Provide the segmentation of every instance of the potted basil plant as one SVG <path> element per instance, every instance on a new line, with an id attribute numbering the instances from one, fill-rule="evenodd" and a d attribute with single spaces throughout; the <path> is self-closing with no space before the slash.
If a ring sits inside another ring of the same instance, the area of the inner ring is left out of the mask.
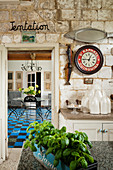
<path id="1" fill-rule="evenodd" d="M 87 169 L 89 166 L 90 165 L 94 163 L 94 160 L 88 148 L 91 148 L 92 146 L 91 142 L 88 139 L 87 133 L 75 131 L 75 133 L 66 133 L 66 127 L 62 127 L 60 130 L 55 128 L 49 121 L 43 121 L 43 123 L 39 123 L 35 121 L 36 122 L 31 123 L 27 130 L 27 133 L 30 133 L 28 138 L 24 144 L 24 148 L 30 147 L 30 148 L 34 153 L 35 156 L 40 154 L 38 153 L 43 150 L 43 149 L 46 150 L 45 156 L 46 155 L 48 156 L 52 154 L 52 157 L 48 157 L 48 161 L 52 158 L 54 154 L 53 168 L 50 169 L 67 170 L 69 169 L 72 170 L 83 168 Z M 32 130 L 29 129 L 32 128 Z M 46 162 L 47 164 L 47 159 Z M 64 167 L 63 169 L 61 168 Z M 40 147 L 40 151 L 39 150 Z"/>

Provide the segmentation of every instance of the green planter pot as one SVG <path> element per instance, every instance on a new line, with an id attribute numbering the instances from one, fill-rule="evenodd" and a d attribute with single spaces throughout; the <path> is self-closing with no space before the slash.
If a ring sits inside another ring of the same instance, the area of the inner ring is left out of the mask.
<path id="1" fill-rule="evenodd" d="M 42 165 L 46 168 L 50 170 L 69 170 L 71 169 L 67 166 L 61 161 L 59 161 L 59 165 L 58 163 L 57 167 L 54 167 L 53 163 L 54 161 L 54 155 L 50 153 L 50 154 L 47 155 L 45 154 L 47 150 L 46 150 L 43 146 L 41 151 L 40 148 L 37 147 L 37 145 L 34 146 L 38 149 L 37 150 L 36 152 L 33 152 L 33 154 L 37 159 L 40 163 L 41 162 Z M 87 169 L 88 170 L 97 170 L 97 161 L 93 162 L 95 163 L 89 165 Z M 85 170 L 82 168 L 78 169 L 81 170 Z"/>

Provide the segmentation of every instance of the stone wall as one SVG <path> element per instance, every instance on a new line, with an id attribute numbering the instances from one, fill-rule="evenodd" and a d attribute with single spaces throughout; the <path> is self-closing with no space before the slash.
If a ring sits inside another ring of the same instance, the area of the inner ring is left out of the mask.
<path id="1" fill-rule="evenodd" d="M 104 64 L 102 68 L 98 73 L 88 76 L 82 74 L 76 69 L 73 64 L 73 71 L 71 77 L 71 81 L 70 79 L 71 85 L 69 86 L 64 86 L 65 80 L 64 68 L 67 61 L 66 48 L 67 50 L 66 44 L 71 44 L 72 48 L 74 52 L 82 46 L 86 45 L 86 43 L 81 43 L 70 39 L 64 38 L 64 34 L 69 31 L 82 28 L 91 27 L 106 31 L 107 32 L 113 32 L 113 1 L 111 0 L 53 0 L 33 0 L 30 2 L 24 1 L 19 4 L 11 5 L 6 5 L 4 4 L 0 5 L 0 40 L 1 44 L 8 43 L 21 43 L 21 31 L 9 31 L 10 25 L 10 21 L 16 21 L 16 24 L 22 24 L 26 21 L 28 21 L 30 25 L 34 20 L 40 24 L 48 24 L 50 31 L 41 30 L 36 32 L 36 43 L 54 42 L 58 42 L 60 45 L 60 58 L 59 60 L 60 66 L 59 70 L 60 74 L 59 80 L 60 78 L 60 107 L 64 107 L 65 100 L 75 101 L 78 97 L 80 100 L 83 95 L 87 89 L 91 88 L 91 85 L 87 85 L 83 83 L 84 77 L 89 77 L 94 78 L 94 84 L 100 84 L 103 89 L 107 92 L 108 96 L 113 92 L 113 85 L 108 82 L 112 80 L 112 71 L 111 67 L 113 64 L 113 57 L 111 54 L 111 49 L 113 46 L 113 38 L 107 38 L 97 43 L 91 44 L 98 47 L 102 52 L 104 56 Z"/>

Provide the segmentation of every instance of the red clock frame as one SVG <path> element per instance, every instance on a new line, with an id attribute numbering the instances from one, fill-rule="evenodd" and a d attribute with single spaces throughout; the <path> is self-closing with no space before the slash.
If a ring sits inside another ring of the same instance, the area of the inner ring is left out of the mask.
<path id="1" fill-rule="evenodd" d="M 79 48 L 74 57 L 75 66 L 76 66 L 79 71 L 85 74 L 93 74 L 99 71 L 103 65 L 104 60 L 103 56 L 101 52 L 97 47 L 91 45 L 87 45 L 82 47 L 80 48 Z M 96 62 L 94 66 L 90 67 L 87 67 L 82 64 L 82 58 L 83 54 L 87 53 L 88 52 L 92 53 L 94 54 L 96 58 Z"/>

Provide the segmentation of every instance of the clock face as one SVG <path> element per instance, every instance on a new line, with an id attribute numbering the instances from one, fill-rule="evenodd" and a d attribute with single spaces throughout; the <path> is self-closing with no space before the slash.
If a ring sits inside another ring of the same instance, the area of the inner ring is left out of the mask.
<path id="1" fill-rule="evenodd" d="M 93 74 L 100 70 L 101 66 L 102 68 L 103 62 L 103 56 L 101 52 L 97 47 L 93 46 L 84 46 L 82 47 L 76 52 L 75 57 L 75 64 L 79 71 L 80 71 L 85 74 Z"/>

